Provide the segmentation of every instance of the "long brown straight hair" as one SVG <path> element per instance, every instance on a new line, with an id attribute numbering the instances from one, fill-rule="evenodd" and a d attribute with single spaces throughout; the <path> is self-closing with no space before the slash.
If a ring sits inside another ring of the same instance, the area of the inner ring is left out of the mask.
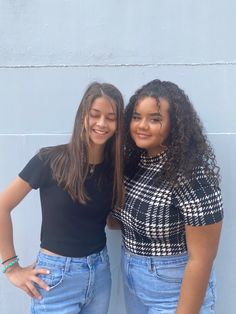
<path id="1" fill-rule="evenodd" d="M 44 148 L 40 150 L 40 156 L 46 155 L 48 158 L 52 172 L 53 179 L 69 193 L 73 200 L 77 200 L 84 205 L 89 199 L 84 184 L 89 172 L 89 140 L 88 133 L 85 126 L 85 120 L 93 103 L 97 98 L 102 97 L 106 98 L 116 110 L 116 133 L 106 142 L 104 150 L 104 169 L 106 173 L 101 174 L 105 177 L 112 174 L 113 184 L 113 205 L 121 206 L 124 198 L 123 179 L 123 117 L 124 105 L 123 98 L 119 90 L 113 85 L 105 83 L 101 84 L 97 82 L 93 82 L 86 90 L 77 111 L 74 124 L 73 132 L 69 143 L 52 147 Z"/>

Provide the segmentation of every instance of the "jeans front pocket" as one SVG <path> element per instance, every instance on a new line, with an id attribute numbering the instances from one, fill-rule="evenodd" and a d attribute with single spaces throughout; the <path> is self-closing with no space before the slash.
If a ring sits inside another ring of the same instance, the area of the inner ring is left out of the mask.
<path id="1" fill-rule="evenodd" d="M 54 265 L 51 263 L 39 260 L 36 265 L 36 268 L 41 268 L 49 270 L 50 273 L 48 274 L 39 274 L 38 277 L 46 283 L 50 289 L 50 290 L 53 289 L 62 283 L 64 275 L 64 268 L 62 265 L 58 265 L 55 263 Z"/>
<path id="2" fill-rule="evenodd" d="M 178 262 L 174 263 L 168 263 L 161 265 L 155 267 L 155 271 L 157 278 L 165 282 L 170 283 L 174 283 L 181 284 L 182 282 L 184 272 L 186 264 L 186 262 Z"/>
<path id="3" fill-rule="evenodd" d="M 204 301 L 201 310 L 200 314 L 211 313 L 215 313 L 216 294 L 216 284 L 215 273 L 214 268 L 211 273 L 207 289 L 205 295 Z"/>

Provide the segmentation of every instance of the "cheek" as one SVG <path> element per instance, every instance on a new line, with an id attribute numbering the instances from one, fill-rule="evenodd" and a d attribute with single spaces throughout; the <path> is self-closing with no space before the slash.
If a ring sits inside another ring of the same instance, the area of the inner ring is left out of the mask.
<path id="1" fill-rule="evenodd" d="M 131 121 L 129 130 L 132 137 L 132 133 L 134 132 L 134 123 L 132 122 Z"/>
<path id="2" fill-rule="evenodd" d="M 167 140 L 168 137 L 170 133 L 170 125 L 168 124 L 166 125 L 165 126 L 161 133 L 163 140 L 163 141 Z"/>
<path id="3" fill-rule="evenodd" d="M 89 131 L 96 125 L 97 121 L 97 119 L 90 116 L 89 115 L 86 119 L 85 117 L 85 128 L 88 132 Z"/>
<path id="4" fill-rule="evenodd" d="M 110 129 L 114 134 L 116 132 L 117 128 L 117 121 L 116 121 L 110 124 Z"/>
<path id="5" fill-rule="evenodd" d="M 132 141 L 136 142 L 135 129 L 133 124 L 131 127 L 130 125 L 130 137 L 134 140 Z"/>

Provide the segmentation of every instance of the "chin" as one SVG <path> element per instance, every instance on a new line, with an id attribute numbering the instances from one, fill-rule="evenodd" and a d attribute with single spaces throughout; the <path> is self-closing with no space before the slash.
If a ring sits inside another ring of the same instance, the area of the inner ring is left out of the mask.
<path id="1" fill-rule="evenodd" d="M 107 143 L 109 139 L 91 139 L 91 141 L 94 145 L 103 146 Z"/>
<path id="2" fill-rule="evenodd" d="M 107 141 L 93 141 L 92 139 L 92 143 L 95 145 L 100 146 L 104 146 L 105 145 Z"/>
<path id="3" fill-rule="evenodd" d="M 135 142 L 135 144 L 138 148 L 145 149 L 145 150 L 148 149 L 148 146 L 139 142 Z"/>

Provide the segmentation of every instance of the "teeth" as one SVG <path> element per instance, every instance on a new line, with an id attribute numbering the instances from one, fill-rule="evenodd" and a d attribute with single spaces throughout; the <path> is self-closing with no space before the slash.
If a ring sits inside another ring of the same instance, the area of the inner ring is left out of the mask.
<path id="1" fill-rule="evenodd" d="M 94 132 L 102 135 L 106 134 L 106 132 L 105 131 L 95 130 L 94 131 Z"/>

